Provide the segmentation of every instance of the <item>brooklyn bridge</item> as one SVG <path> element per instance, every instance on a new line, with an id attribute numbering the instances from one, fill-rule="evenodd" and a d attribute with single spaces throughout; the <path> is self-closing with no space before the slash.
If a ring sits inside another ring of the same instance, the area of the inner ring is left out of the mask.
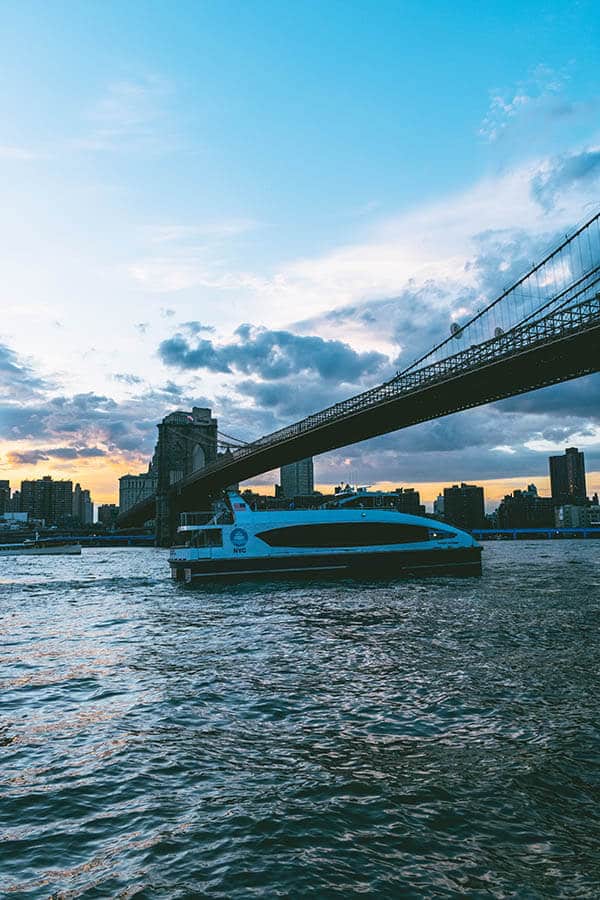
<path id="1" fill-rule="evenodd" d="M 158 544 L 169 544 L 179 512 L 205 508 L 209 498 L 228 486 L 295 461 L 456 412 L 600 371 L 600 211 L 565 239 L 517 281 L 471 316 L 464 324 L 454 322 L 447 337 L 386 382 L 244 445 L 235 441 L 224 455 L 198 458 L 194 464 L 189 446 L 192 430 L 200 427 L 199 442 L 211 427 L 210 423 L 199 426 L 182 414 L 159 426 L 157 490 L 122 513 L 118 525 L 129 526 L 156 519 Z M 169 476 L 168 456 L 186 455 L 187 466 L 176 468 L 180 477 Z"/>

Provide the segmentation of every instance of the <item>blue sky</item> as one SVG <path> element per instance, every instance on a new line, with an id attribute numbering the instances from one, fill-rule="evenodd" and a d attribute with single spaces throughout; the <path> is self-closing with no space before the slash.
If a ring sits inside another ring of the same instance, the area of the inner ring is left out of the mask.
<path id="1" fill-rule="evenodd" d="M 106 498 L 118 472 L 141 465 L 154 440 L 154 422 L 172 408 L 203 397 L 217 412 L 224 428 L 250 438 L 376 382 L 433 335 L 426 326 L 462 308 L 464 290 L 482 296 L 501 287 L 502 276 L 600 206 L 600 100 L 598 82 L 600 11 L 595 3 L 399 3 L 149 2 L 131 3 L 4 2 L 0 38 L 0 167 L 4 200 L 0 214 L 3 269 L 1 334 L 6 376 L 0 448 L 1 475 L 77 471 Z M 490 408 L 324 458 L 318 462 L 317 479 L 332 484 L 352 469 L 360 479 L 439 483 L 469 477 L 490 480 L 538 477 L 545 471 L 548 447 L 579 439 L 595 469 L 600 470 L 600 441 L 590 396 L 598 397 L 598 380 L 590 378 L 576 389 L 583 409 L 557 432 L 556 399 L 551 395 L 552 414 Z M 260 353 L 299 363 L 310 336 L 312 357 L 295 378 L 289 366 L 260 366 Z M 233 361 L 223 372 L 205 364 L 207 352 Z M 197 355 L 165 353 L 175 340 Z M 410 450 L 415 441 L 430 450 Z"/>

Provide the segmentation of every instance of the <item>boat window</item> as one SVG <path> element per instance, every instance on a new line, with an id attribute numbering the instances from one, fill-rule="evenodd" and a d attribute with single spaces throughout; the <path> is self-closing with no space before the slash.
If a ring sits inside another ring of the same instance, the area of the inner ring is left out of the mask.
<path id="1" fill-rule="evenodd" d="M 218 528 L 209 528 L 191 532 L 190 544 L 194 547 L 222 547 L 222 529 Z"/>
<path id="2" fill-rule="evenodd" d="M 271 546 L 284 547 L 354 547 L 399 544 L 425 541 L 429 539 L 429 531 L 426 527 L 394 523 L 362 522 L 350 523 L 322 523 L 307 525 L 288 526 L 259 533 L 256 536 Z"/>
<path id="3" fill-rule="evenodd" d="M 429 533 L 430 539 L 450 539 L 456 537 L 456 532 L 449 531 L 443 530 L 430 530 Z"/>

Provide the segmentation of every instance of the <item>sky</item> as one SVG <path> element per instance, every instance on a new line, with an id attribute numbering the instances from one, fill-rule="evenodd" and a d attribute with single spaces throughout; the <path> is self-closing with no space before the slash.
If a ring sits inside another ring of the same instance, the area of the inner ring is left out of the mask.
<path id="1" fill-rule="evenodd" d="M 447 332 L 449 322 L 500 291 L 566 233 L 600 209 L 600 7 L 594 1 L 497 3 L 337 2 L 102 2 L 4 0 L 0 12 L 0 259 L 0 478 L 68 477 L 91 489 L 95 502 L 116 502 L 118 475 L 145 470 L 155 442 L 157 422 L 172 409 L 210 405 L 223 431 L 247 441 L 382 381 Z M 390 434 L 317 457 L 314 474 L 319 485 L 353 482 L 417 486 L 429 502 L 443 485 L 465 480 L 483 483 L 491 506 L 507 492 L 533 481 L 547 493 L 548 455 L 575 444 L 585 451 L 589 492 L 600 489 L 600 374 Z M 272 485 L 277 472 L 251 482 Z"/>

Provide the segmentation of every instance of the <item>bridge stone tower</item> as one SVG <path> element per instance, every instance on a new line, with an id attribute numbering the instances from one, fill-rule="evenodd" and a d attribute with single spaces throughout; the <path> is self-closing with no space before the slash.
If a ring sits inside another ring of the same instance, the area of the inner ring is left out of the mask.
<path id="1" fill-rule="evenodd" d="M 177 411 L 166 416 L 158 426 L 159 435 L 154 458 L 158 476 L 156 499 L 156 541 L 158 546 L 170 546 L 177 524 L 175 511 L 172 509 L 168 494 L 170 488 L 179 480 L 213 462 L 217 459 L 217 420 L 212 417 L 210 409 L 194 407 L 191 412 Z"/>

